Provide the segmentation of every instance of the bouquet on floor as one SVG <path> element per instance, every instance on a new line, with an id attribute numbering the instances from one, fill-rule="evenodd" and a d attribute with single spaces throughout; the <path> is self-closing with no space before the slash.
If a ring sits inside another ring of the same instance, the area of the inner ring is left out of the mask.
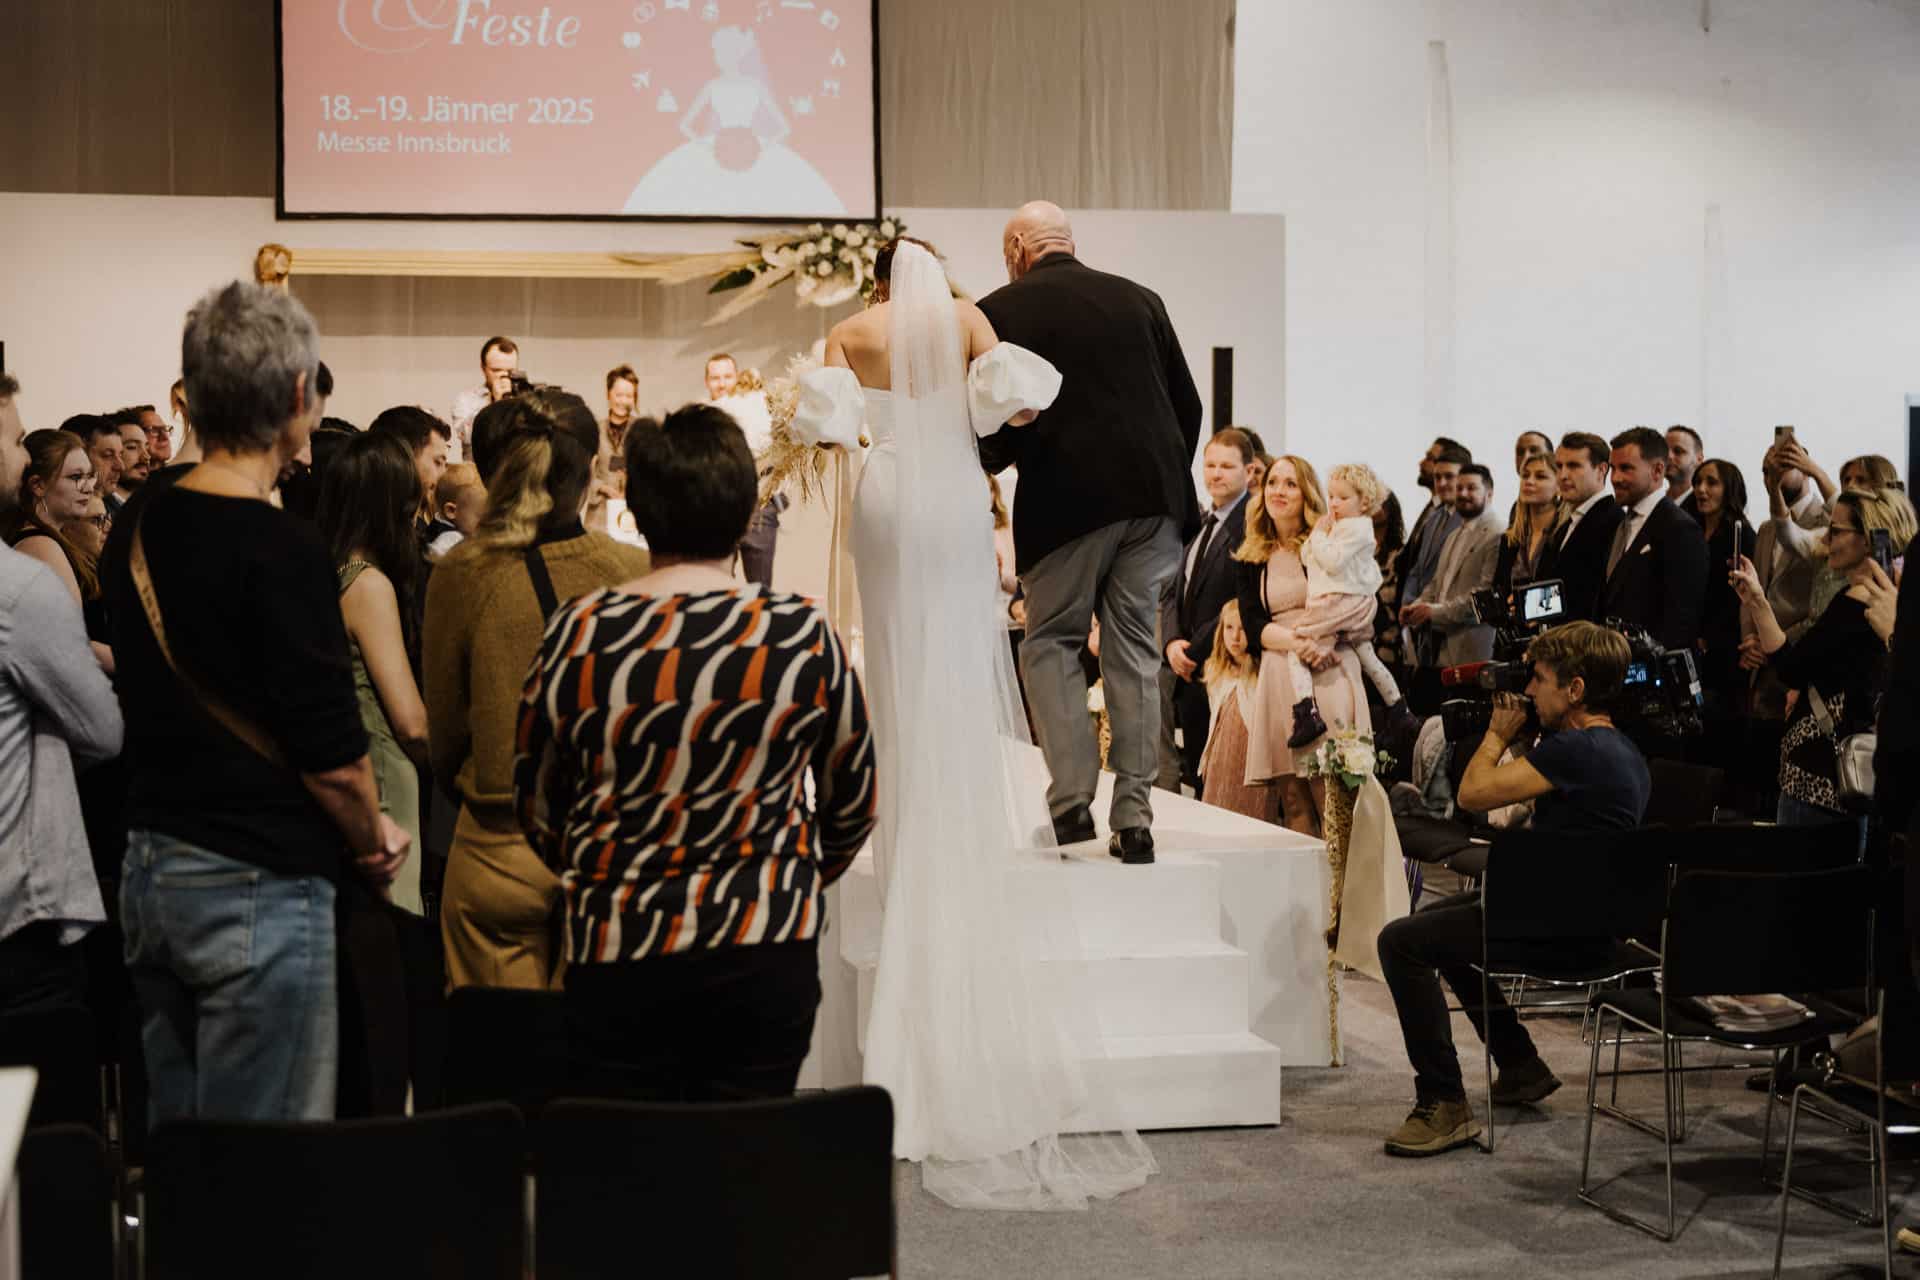
<path id="1" fill-rule="evenodd" d="M 1347 791 L 1356 791 L 1371 777 L 1389 772 L 1394 762 L 1391 754 L 1377 748 L 1371 734 L 1351 729 L 1331 731 L 1302 762 L 1306 776 L 1335 779 Z"/>

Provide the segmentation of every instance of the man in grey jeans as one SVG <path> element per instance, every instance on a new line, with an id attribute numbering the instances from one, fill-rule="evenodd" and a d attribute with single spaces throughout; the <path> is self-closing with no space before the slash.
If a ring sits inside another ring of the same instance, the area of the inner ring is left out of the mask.
<path id="1" fill-rule="evenodd" d="M 85 967 L 78 941 L 105 918 L 75 788 L 75 769 L 119 754 L 123 722 L 111 687 L 88 643 L 78 602 L 46 567 L 9 548 L 0 547 L 0 1014 L 80 1004 L 85 993 Z M 18 382 L 0 373 L 0 512 L 13 508 L 26 462 L 22 424 L 14 404 Z"/>
<path id="2" fill-rule="evenodd" d="M 1017 464 L 1020 480 L 1013 517 L 1016 564 L 1027 602 L 1028 628 L 1019 656 L 1030 705 L 1051 778 L 1047 797 L 1056 839 L 1064 845 L 1096 837 L 1091 808 L 1100 766 L 1079 656 L 1096 614 L 1101 622 L 1101 674 L 1113 734 L 1108 763 L 1115 775 L 1109 851 L 1131 865 L 1154 861 L 1150 793 L 1157 771 L 1160 709 L 1157 615 L 1161 594 L 1178 569 L 1182 546 L 1201 526 L 1191 466 L 1199 444 L 1201 402 L 1163 304 L 1151 290 L 1079 263 L 1068 217 L 1052 203 L 1036 202 L 1022 207 L 1007 225 L 1002 242 L 1010 283 L 979 302 L 1001 339 L 1029 348 L 1053 363 L 1064 378 L 1057 401 L 1028 426 L 1002 430 L 981 440 L 981 459 L 991 473 Z"/>

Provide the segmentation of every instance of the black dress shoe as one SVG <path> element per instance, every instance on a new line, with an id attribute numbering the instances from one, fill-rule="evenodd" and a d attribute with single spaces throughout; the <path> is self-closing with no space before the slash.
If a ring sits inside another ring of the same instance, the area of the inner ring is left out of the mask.
<path id="1" fill-rule="evenodd" d="M 1113 832 L 1109 841 L 1109 853 L 1127 865 L 1151 865 L 1155 860 L 1154 844 L 1150 830 L 1145 827 L 1136 827 Z"/>
<path id="2" fill-rule="evenodd" d="M 1288 741 L 1289 748 L 1297 751 L 1309 745 L 1327 734 L 1328 728 L 1314 699 L 1310 696 L 1299 700 L 1293 709 L 1292 715 L 1294 727 Z"/>
<path id="3" fill-rule="evenodd" d="M 1052 817 L 1052 825 L 1057 845 L 1061 846 L 1093 840 L 1098 836 L 1090 807 L 1082 805 Z"/>

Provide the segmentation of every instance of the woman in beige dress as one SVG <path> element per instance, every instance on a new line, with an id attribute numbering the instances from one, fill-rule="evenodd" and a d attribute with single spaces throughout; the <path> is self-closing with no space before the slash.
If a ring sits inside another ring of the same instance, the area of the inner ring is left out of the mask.
<path id="1" fill-rule="evenodd" d="M 1298 551 L 1327 508 L 1321 485 L 1311 465 L 1296 455 L 1282 455 L 1268 468 L 1259 501 L 1248 508 L 1245 539 L 1235 554 L 1240 574 L 1239 605 L 1247 633 L 1264 654 L 1295 653 L 1312 673 L 1312 693 L 1330 730 L 1372 730 L 1358 657 L 1346 646 L 1328 646 L 1292 631 L 1290 624 L 1305 613 L 1308 585 Z M 1297 770 L 1295 753 L 1286 745 L 1293 730 L 1293 709 L 1305 691 L 1295 692 L 1285 661 L 1261 661 L 1257 686 L 1249 705 L 1246 781 L 1277 787 L 1286 826 L 1310 835 L 1320 835 L 1321 786 L 1307 781 Z"/>

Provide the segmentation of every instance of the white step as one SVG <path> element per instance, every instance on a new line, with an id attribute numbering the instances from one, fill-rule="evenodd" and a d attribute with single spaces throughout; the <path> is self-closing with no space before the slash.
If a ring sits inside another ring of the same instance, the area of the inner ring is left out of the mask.
<path id="1" fill-rule="evenodd" d="M 1248 958 L 1243 951 L 1217 939 L 1091 954 L 1085 958 L 1086 984 L 1097 1005 L 1101 1033 L 1107 1037 L 1207 1034 L 1245 1031 L 1248 1019 Z M 864 1033 L 870 1015 L 876 967 L 864 964 L 856 969 L 860 1046 L 864 1052 Z"/>
<path id="2" fill-rule="evenodd" d="M 1281 1118 L 1281 1053 L 1276 1046 L 1248 1031 L 1202 1035 L 1109 1038 L 1106 1058 L 1092 1067 L 1095 1097 L 1109 1099 L 1119 1112 L 1141 1130 L 1239 1126 L 1277 1125 Z M 1111 1126 L 1112 1117 L 1078 1117 L 1074 1128 L 1100 1129 Z"/>
<path id="3" fill-rule="evenodd" d="M 1219 939 L 1222 925 L 1220 867 L 1213 858 L 1181 853 L 1161 854 L 1152 865 L 1126 866 L 1106 855 L 1104 847 L 1070 846 L 1071 858 L 1052 864 L 1040 863 L 1019 873 L 1022 877 L 1064 876 L 1081 943 L 1088 953 L 1129 950 Z M 1058 893 L 1057 886 L 1035 882 L 1033 892 L 1040 894 Z"/>

